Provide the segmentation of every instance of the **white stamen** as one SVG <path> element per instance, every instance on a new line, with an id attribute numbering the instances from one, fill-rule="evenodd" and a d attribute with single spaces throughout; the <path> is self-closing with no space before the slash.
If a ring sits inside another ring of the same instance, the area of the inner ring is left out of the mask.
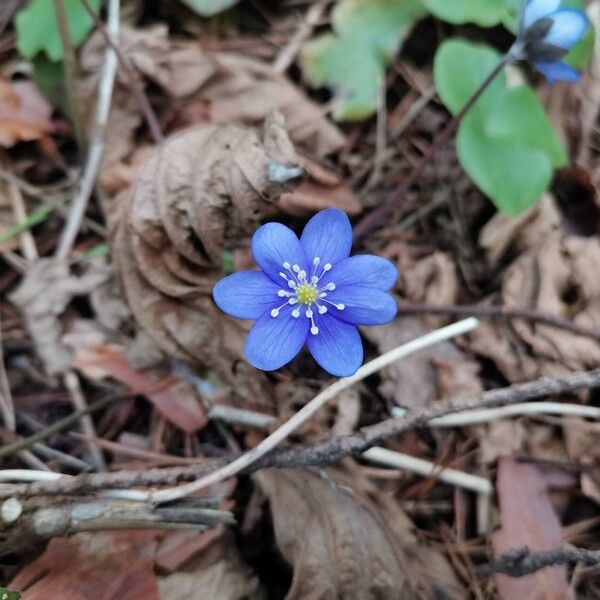
<path id="1" fill-rule="evenodd" d="M 318 326 L 312 325 L 310 331 L 312 335 L 317 335 L 319 332 Z"/>
<path id="2" fill-rule="evenodd" d="M 300 317 L 300 310 L 301 309 L 297 308 L 293 310 L 291 314 L 292 314 L 292 317 L 297 319 L 298 318 Z"/>
<path id="3" fill-rule="evenodd" d="M 327 293 L 325 292 L 323 292 L 319 294 L 319 298 L 325 298 L 327 295 Z"/>
<path id="4" fill-rule="evenodd" d="M 283 263 L 283 267 L 287 270 L 290 269 L 290 263 L 286 261 L 286 262 Z"/>
<path id="5" fill-rule="evenodd" d="M 308 308 L 305 313 L 306 317 L 312 319 L 313 315 L 313 312 L 311 308 Z"/>
<path id="6" fill-rule="evenodd" d="M 318 266 L 320 263 L 320 259 L 319 257 L 315 257 L 313 260 L 313 264 L 314 266 Z"/>
<path id="7" fill-rule="evenodd" d="M 293 297 L 288 300 L 288 304 L 293 305 L 298 303 L 298 299 L 295 297 Z"/>
<path id="8" fill-rule="evenodd" d="M 270 313 L 271 317 L 276 318 L 279 314 L 280 313 L 279 309 L 275 308 L 273 309 L 272 309 Z"/>
<path id="9" fill-rule="evenodd" d="M 292 268 L 295 273 L 299 273 L 300 272 L 300 268 L 299 265 L 295 264 L 292 267 Z"/>
<path id="10" fill-rule="evenodd" d="M 288 286 L 293 289 L 297 288 L 296 287 L 296 283 L 293 281 L 289 280 L 288 282 Z"/>
<path id="11" fill-rule="evenodd" d="M 284 290 L 279 290 L 277 295 L 280 297 L 285 297 L 289 295 L 290 293 Z"/>
<path id="12" fill-rule="evenodd" d="M 325 314 L 327 312 L 327 308 L 328 307 L 320 305 L 318 309 L 319 310 L 319 314 Z"/>
<path id="13" fill-rule="evenodd" d="M 305 283 L 306 281 L 307 274 L 306 271 L 302 270 L 298 272 L 298 278 L 301 283 Z"/>
<path id="14" fill-rule="evenodd" d="M 332 264 L 330 263 L 326 263 L 323 267 L 324 272 L 327 272 L 332 269 Z"/>
<path id="15" fill-rule="evenodd" d="M 331 282 L 330 282 L 323 288 L 322 288 L 323 290 L 334 291 L 336 288 L 335 284 Z"/>
<path id="16" fill-rule="evenodd" d="M 314 285 L 318 283 L 319 279 L 319 277 L 315 275 L 314 274 L 311 278 L 311 283 Z"/>
<path id="17" fill-rule="evenodd" d="M 342 303 L 340 303 L 336 305 L 336 308 L 339 310 L 343 310 L 345 309 L 345 305 Z"/>

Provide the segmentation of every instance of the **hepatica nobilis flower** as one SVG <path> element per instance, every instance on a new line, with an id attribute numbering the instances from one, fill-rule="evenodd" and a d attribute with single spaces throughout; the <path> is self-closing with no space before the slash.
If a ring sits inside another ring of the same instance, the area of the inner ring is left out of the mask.
<path id="1" fill-rule="evenodd" d="M 305 345 L 322 368 L 335 376 L 349 376 L 356 372 L 363 360 L 363 348 L 357 325 L 380 325 L 390 322 L 397 313 L 396 303 L 389 292 L 397 280 L 397 270 L 391 262 L 378 256 L 368 255 L 350 256 L 352 241 L 352 229 L 347 215 L 339 209 L 327 209 L 316 214 L 306 225 L 300 239 L 287 227 L 279 223 L 268 223 L 258 229 L 251 240 L 253 257 L 261 270 L 236 273 L 218 282 L 213 291 L 214 302 L 225 312 L 237 318 L 256 320 L 246 340 L 245 349 L 246 359 L 257 368 L 269 371 L 278 369 L 293 359 Z"/>
<path id="2" fill-rule="evenodd" d="M 579 72 L 562 60 L 568 53 L 582 38 L 588 28 L 588 20 L 584 11 L 575 9 L 561 8 L 561 0 L 527 0 L 522 27 L 517 41 L 513 49 L 516 58 L 525 59 L 531 61 L 536 69 L 545 76 L 550 83 L 557 81 L 577 81 L 579 77 Z"/>

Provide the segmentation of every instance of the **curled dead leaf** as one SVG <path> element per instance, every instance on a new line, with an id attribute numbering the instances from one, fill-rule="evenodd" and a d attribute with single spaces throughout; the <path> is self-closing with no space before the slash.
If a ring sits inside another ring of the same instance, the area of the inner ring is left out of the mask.
<path id="1" fill-rule="evenodd" d="M 265 469 L 253 476 L 269 499 L 278 549 L 286 561 L 293 566 L 293 578 L 286 600 L 342 598 L 346 600 L 431 598 L 441 593 L 445 598 L 462 598 L 461 594 L 443 568 L 440 572 L 430 567 L 437 562 L 430 563 L 428 575 L 413 554 L 410 559 L 408 548 L 415 542 L 410 532 L 403 530 L 406 539 L 402 538 L 394 527 L 388 526 L 385 519 L 375 506 L 363 495 L 323 474 L 308 470 L 277 470 Z"/>
<path id="2" fill-rule="evenodd" d="M 244 324 L 224 316 L 214 305 L 211 294 L 215 282 L 223 275 L 222 254 L 224 250 L 248 238 L 260 221 L 274 210 L 272 200 L 283 188 L 268 180 L 268 167 L 273 161 L 290 166 L 297 166 L 298 160 L 279 115 L 271 115 L 260 130 L 239 125 L 211 125 L 189 130 L 169 139 L 152 156 L 142 171 L 130 197 L 123 203 L 121 215 L 112 236 L 112 252 L 115 268 L 127 302 L 140 326 L 167 355 L 230 373 L 233 365 L 242 357 Z"/>

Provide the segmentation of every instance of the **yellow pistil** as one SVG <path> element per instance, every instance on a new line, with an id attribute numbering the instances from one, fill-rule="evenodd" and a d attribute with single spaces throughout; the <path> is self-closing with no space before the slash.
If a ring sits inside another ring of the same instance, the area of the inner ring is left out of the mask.
<path id="1" fill-rule="evenodd" d="M 299 303 L 309 305 L 315 302 L 318 296 L 318 291 L 315 286 L 311 284 L 306 283 L 299 285 L 296 289 L 296 295 Z"/>

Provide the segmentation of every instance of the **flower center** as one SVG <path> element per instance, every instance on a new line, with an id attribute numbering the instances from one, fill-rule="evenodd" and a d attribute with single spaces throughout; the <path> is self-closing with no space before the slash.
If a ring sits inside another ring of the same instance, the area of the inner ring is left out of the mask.
<path id="1" fill-rule="evenodd" d="M 312 284 L 304 283 L 296 287 L 296 295 L 298 302 L 302 304 L 309 305 L 316 301 L 319 293 L 316 287 Z"/>
<path id="2" fill-rule="evenodd" d="M 282 305 L 271 310 L 271 317 L 276 318 L 284 307 L 288 305 L 303 305 L 304 315 L 311 323 L 310 333 L 314 335 L 319 334 L 319 329 L 315 324 L 313 308 L 321 315 L 329 311 L 326 303 L 341 311 L 345 309 L 345 305 L 325 299 L 328 292 L 336 289 L 335 283 L 330 282 L 322 287 L 317 286 L 320 280 L 332 267 L 332 263 L 326 263 L 320 271 L 320 257 L 315 257 L 312 261 L 313 269 L 309 281 L 307 272 L 298 265 L 287 262 L 282 263 L 283 270 L 279 274 L 287 283 L 289 290 L 283 289 L 278 291 L 278 297 L 288 299 Z M 291 316 L 296 319 L 301 317 L 301 308 L 297 306 L 291 312 Z"/>

